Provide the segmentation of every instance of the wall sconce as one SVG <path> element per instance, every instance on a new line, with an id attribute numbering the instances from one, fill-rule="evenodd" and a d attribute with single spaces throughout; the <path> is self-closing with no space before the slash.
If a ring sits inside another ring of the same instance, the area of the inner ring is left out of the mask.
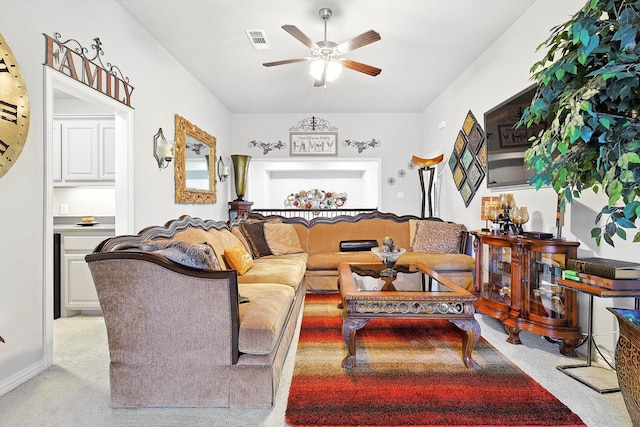
<path id="1" fill-rule="evenodd" d="M 166 140 L 164 136 L 161 127 L 159 130 L 154 136 L 154 143 L 153 148 L 154 152 L 154 156 L 157 161 L 159 168 L 162 169 L 166 168 L 174 156 L 174 145 Z"/>
<path id="2" fill-rule="evenodd" d="M 230 167 L 225 165 L 223 161 L 221 155 L 217 163 L 217 171 L 218 177 L 220 182 L 225 182 L 228 177 L 230 173 Z"/>

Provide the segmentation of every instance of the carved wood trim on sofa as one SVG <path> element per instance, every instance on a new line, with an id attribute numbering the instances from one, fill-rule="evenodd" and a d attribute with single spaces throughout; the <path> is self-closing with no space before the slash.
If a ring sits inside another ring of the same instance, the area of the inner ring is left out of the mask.
<path id="1" fill-rule="evenodd" d="M 192 227 L 200 228 L 206 230 L 214 229 L 219 230 L 224 229 L 228 229 L 226 221 L 205 220 L 187 215 L 183 215 L 176 219 L 170 220 L 162 226 L 152 226 L 145 228 L 135 235 L 123 235 L 110 238 L 105 240 L 96 247 L 95 252 L 101 252 L 139 248 L 141 243 L 146 239 L 155 238 L 170 238 L 177 232 Z"/>
<path id="2" fill-rule="evenodd" d="M 283 223 L 294 224 L 300 224 L 309 229 L 316 224 L 333 224 L 342 222 L 355 223 L 363 220 L 378 219 L 390 220 L 398 223 L 407 222 L 410 220 L 426 220 L 442 222 L 455 223 L 451 221 L 445 221 L 441 218 L 433 217 L 422 218 L 414 215 L 404 215 L 400 216 L 393 213 L 386 213 L 378 211 L 367 212 L 355 215 L 341 215 L 330 217 L 316 217 L 311 219 L 307 219 L 302 217 L 284 217 L 277 215 L 269 215 L 265 216 L 257 212 L 249 211 L 230 222 L 230 227 L 237 226 L 247 219 L 267 220 L 272 219 L 280 219 Z M 460 254 L 467 254 L 468 243 L 469 239 L 469 233 L 467 229 L 460 240 Z"/>

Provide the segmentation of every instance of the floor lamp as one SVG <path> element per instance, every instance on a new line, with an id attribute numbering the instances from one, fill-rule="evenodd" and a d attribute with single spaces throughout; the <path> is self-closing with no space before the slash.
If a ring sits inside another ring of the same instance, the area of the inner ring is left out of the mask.
<path id="1" fill-rule="evenodd" d="M 425 219 L 425 205 L 428 200 L 429 212 L 429 217 L 433 217 L 433 207 L 434 203 L 433 194 L 433 181 L 436 165 L 443 161 L 444 155 L 442 154 L 438 156 L 430 158 L 421 158 L 414 155 L 412 158 L 412 163 L 418 167 L 419 176 L 422 194 L 421 217 Z M 428 187 L 425 189 L 424 173 L 428 172 Z"/>

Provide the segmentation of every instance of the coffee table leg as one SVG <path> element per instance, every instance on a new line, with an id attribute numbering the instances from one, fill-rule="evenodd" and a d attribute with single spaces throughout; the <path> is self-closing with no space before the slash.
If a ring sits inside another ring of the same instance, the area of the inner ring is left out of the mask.
<path id="1" fill-rule="evenodd" d="M 366 325 L 370 319 L 351 319 L 347 317 L 343 317 L 342 324 L 342 331 L 343 337 L 348 349 L 348 355 L 342 360 L 342 368 L 349 369 L 355 367 L 356 363 L 356 348 L 355 341 L 356 331 L 360 329 Z"/>
<path id="2" fill-rule="evenodd" d="M 465 331 L 465 335 L 463 339 L 463 354 L 462 356 L 464 364 L 467 368 L 472 368 L 476 370 L 481 370 L 480 366 L 472 359 L 472 355 L 473 345 L 479 341 L 481 334 L 481 329 L 479 323 L 474 319 L 470 320 L 449 320 L 461 330 Z"/>

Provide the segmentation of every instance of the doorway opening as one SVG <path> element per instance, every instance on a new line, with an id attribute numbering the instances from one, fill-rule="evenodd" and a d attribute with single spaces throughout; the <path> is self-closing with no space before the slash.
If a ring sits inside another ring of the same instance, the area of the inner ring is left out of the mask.
<path id="1" fill-rule="evenodd" d="M 115 229 L 115 234 L 127 234 L 132 231 L 133 223 L 133 109 L 122 104 L 56 71 L 44 66 L 44 138 L 43 155 L 45 168 L 44 173 L 44 245 L 43 249 L 44 259 L 44 276 L 43 280 L 44 310 L 43 322 L 45 358 L 49 367 L 53 362 L 54 277 L 54 265 L 58 257 L 54 255 L 54 215 L 56 211 L 54 205 L 54 118 L 58 113 L 72 113 L 73 107 L 66 108 L 62 106 L 83 105 L 91 112 L 105 116 L 113 117 L 114 125 L 114 165 L 115 177 L 113 186 Z"/>

